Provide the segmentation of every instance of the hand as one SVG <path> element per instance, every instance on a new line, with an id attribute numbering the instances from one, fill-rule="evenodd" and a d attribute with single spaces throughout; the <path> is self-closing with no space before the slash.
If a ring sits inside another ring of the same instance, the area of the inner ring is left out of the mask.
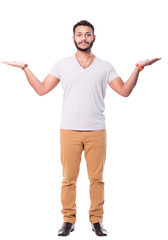
<path id="1" fill-rule="evenodd" d="M 151 65 L 157 61 L 161 59 L 162 58 L 155 58 L 150 60 L 148 59 L 145 61 L 141 61 L 140 60 L 139 65 L 143 67 L 150 65 Z"/>
<path id="2" fill-rule="evenodd" d="M 25 64 L 24 62 L 19 62 L 13 61 L 11 62 L 7 61 L 3 61 L 1 62 L 15 67 L 23 68 Z"/>

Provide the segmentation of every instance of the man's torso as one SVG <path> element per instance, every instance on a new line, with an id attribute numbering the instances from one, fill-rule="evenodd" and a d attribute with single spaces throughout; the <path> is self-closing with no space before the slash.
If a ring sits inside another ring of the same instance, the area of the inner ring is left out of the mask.
<path id="1" fill-rule="evenodd" d="M 96 57 L 92 63 L 87 68 L 83 68 L 79 63 L 75 55 L 58 60 L 53 66 L 50 72 L 50 74 L 55 76 L 59 78 L 64 91 L 64 94 L 62 110 L 62 120 L 60 128 L 63 129 L 67 129 L 83 131 L 106 129 L 104 112 L 105 108 L 104 101 L 106 90 L 107 85 L 110 81 L 119 76 L 116 72 L 113 66 L 108 62 Z"/>

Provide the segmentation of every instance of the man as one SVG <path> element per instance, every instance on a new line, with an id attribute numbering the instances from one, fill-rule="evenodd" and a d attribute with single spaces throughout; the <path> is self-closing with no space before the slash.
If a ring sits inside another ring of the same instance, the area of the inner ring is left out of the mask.
<path id="1" fill-rule="evenodd" d="M 124 83 L 113 67 L 110 63 L 99 58 L 92 53 L 91 49 L 96 38 L 94 34 L 94 28 L 92 24 L 87 21 L 83 20 L 74 25 L 73 30 L 73 40 L 77 49 L 76 54 L 59 60 L 53 65 L 50 72 L 41 83 L 30 70 L 27 64 L 20 62 L 9 62 L 2 62 L 23 69 L 30 84 L 39 95 L 41 96 L 47 93 L 57 86 L 60 81 L 64 90 L 64 99 L 62 109 L 62 120 L 60 130 L 60 139 L 61 161 L 63 169 L 63 178 L 61 191 L 62 211 L 64 218 L 64 223 L 58 233 L 59 236 L 67 236 L 74 230 L 76 219 L 76 183 L 78 176 L 82 151 L 84 150 L 85 157 L 87 165 L 88 176 L 90 181 L 90 194 L 91 204 L 89 212 L 89 218 L 92 225 L 92 230 L 99 236 L 106 236 L 107 232 L 102 225 L 103 220 L 104 188 L 103 175 L 103 171 L 106 155 L 106 134 L 105 117 L 103 113 L 105 108 L 104 104 L 104 100 L 107 84 L 117 93 L 124 97 L 128 97 L 137 83 L 138 77 L 140 72 L 145 66 L 150 65 L 162 58 L 156 58 L 151 60 L 141 61 L 136 65 L 129 79 Z"/>

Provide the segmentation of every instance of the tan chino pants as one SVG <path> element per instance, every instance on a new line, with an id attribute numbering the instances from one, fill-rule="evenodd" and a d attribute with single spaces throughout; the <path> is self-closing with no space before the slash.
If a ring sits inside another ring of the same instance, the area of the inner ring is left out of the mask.
<path id="1" fill-rule="evenodd" d="M 91 204 L 89 212 L 89 219 L 92 224 L 98 222 L 103 222 L 103 217 L 104 191 L 103 172 L 106 156 L 106 129 L 100 130 L 88 131 L 84 131 L 70 130 L 60 129 L 60 152 L 63 174 L 63 178 L 61 190 L 62 213 L 64 217 L 64 222 L 69 222 L 74 224 L 76 221 L 76 184 L 79 172 L 82 152 L 84 149 L 84 153 L 87 167 L 88 176 L 90 181 L 90 196 Z"/>

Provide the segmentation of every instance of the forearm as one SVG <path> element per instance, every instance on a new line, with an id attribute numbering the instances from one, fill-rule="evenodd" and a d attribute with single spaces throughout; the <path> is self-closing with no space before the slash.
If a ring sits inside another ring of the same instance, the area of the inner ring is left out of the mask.
<path id="1" fill-rule="evenodd" d="M 37 94 L 42 95 L 43 86 L 42 82 L 39 81 L 36 77 L 30 70 L 27 66 L 23 71 L 24 71 L 26 76 L 29 83 L 32 87 L 37 93 Z"/>
<path id="2" fill-rule="evenodd" d="M 138 68 L 136 66 L 135 68 L 128 80 L 123 84 L 123 89 L 124 95 L 128 97 L 132 91 L 136 84 L 138 79 L 139 73 L 140 72 Z"/>

